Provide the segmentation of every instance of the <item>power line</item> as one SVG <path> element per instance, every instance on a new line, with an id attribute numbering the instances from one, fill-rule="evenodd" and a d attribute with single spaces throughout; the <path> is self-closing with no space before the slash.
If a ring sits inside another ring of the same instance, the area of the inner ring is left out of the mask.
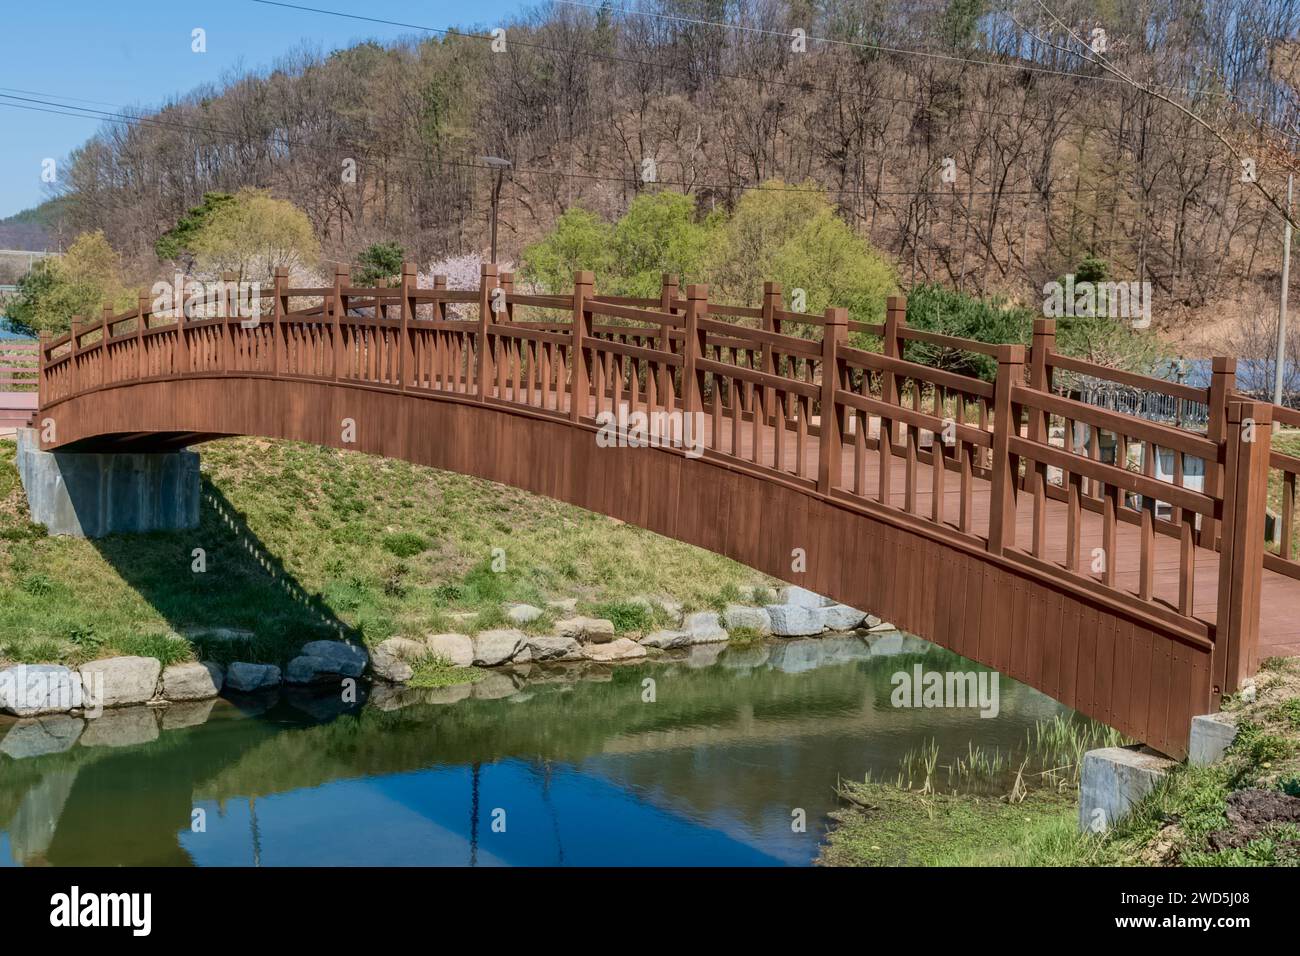
<path id="1" fill-rule="evenodd" d="M 979 59 L 937 52 L 893 47 L 835 38 L 806 36 L 808 41 L 893 54 L 935 59 L 983 67 L 993 67 L 1111 83 L 1123 83 L 1114 77 L 1092 75 L 1018 63 Z M 610 7 L 581 0 L 552 0 L 552 2 L 600 11 L 606 9 L 629 16 L 638 16 L 753 33 L 790 40 L 792 33 L 745 25 L 621 7 Z M 1205 90 L 1203 94 L 1236 99 L 1235 95 L 1228 92 Z M 1182 87 L 1168 86 L 1168 90 L 1186 92 Z M 270 2 L 270 0 L 255 0 L 255 2 Z"/>
<path id="2" fill-rule="evenodd" d="M 538 176 L 548 176 L 594 182 L 615 183 L 636 188 L 647 186 L 679 187 L 684 190 L 712 190 L 718 192 L 745 192 L 757 189 L 773 192 L 880 198 L 973 198 L 1026 196 L 1044 198 L 1042 189 L 967 190 L 954 187 L 934 190 L 889 190 L 871 191 L 859 188 L 850 188 L 753 185 L 686 180 L 656 179 L 648 182 L 635 176 L 617 176 L 516 166 L 512 172 Z M 0 93 L 0 106 L 93 120 L 127 127 L 141 125 L 209 135 L 239 145 L 249 145 L 247 139 L 236 132 L 215 127 L 195 125 L 160 119 L 155 116 L 134 116 L 124 113 L 94 109 L 50 100 Z M 349 154 L 370 152 L 363 144 L 326 144 L 274 135 L 258 136 L 260 143 Z M 439 157 L 433 164 L 480 170 L 493 170 L 488 164 Z M 428 157 L 397 152 L 383 155 L 386 161 L 401 160 L 422 166 L 431 165 Z M 1103 187 L 1089 187 L 1078 190 L 1064 188 L 1057 191 L 1092 195 L 1111 194 L 1113 190 Z"/>
<path id="3" fill-rule="evenodd" d="M 491 35 L 411 23 L 273 0 L 252 0 L 252 2 L 300 12 L 308 12 L 371 23 L 423 31 L 444 36 L 491 42 L 495 39 Z M 661 74 L 671 74 L 673 70 L 661 62 L 590 51 L 577 51 L 534 41 L 512 38 L 507 44 L 572 57 L 580 57 L 656 70 Z M 716 78 L 769 86 L 790 88 L 802 92 L 819 92 L 837 96 L 852 95 L 857 91 L 819 85 L 806 81 L 752 76 L 703 67 L 696 67 L 696 72 Z M 1020 120 L 1030 119 L 1087 129 L 1114 131 L 1106 124 L 1074 119 L 1040 117 L 1029 114 L 964 105 L 960 108 L 967 112 Z M 1214 138 L 1153 131 L 1144 135 L 1182 142 L 1219 143 Z M 932 109 L 933 104 L 873 92 L 873 98 L 925 110 Z M 1077 79 L 1082 78 L 1097 79 L 1082 74 L 1065 71 L 1051 71 L 1059 75 Z M 986 61 L 971 60 L 964 62 L 1009 66 Z M 713 21 L 698 21 L 719 26 L 727 26 Z M 789 34 L 777 34 L 788 38 Z"/>

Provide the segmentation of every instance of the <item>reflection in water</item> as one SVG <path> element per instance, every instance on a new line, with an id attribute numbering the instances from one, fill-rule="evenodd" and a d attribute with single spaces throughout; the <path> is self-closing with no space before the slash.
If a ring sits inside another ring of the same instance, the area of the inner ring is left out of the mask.
<path id="1" fill-rule="evenodd" d="M 168 707 L 161 718 L 162 732 L 140 730 L 143 714 L 118 719 L 119 737 L 92 725 L 73 746 L 66 727 L 45 733 L 31 721 L 0 723 L 0 864 L 395 865 L 805 865 L 814 858 L 839 778 L 892 777 L 904 753 L 930 738 L 947 754 L 965 753 L 968 744 L 1003 748 L 1019 745 L 1034 722 L 1064 710 L 1045 696 L 1003 677 L 999 717 L 980 720 L 975 709 L 897 709 L 890 705 L 891 675 L 918 662 L 934 670 L 968 670 L 975 665 L 915 638 L 888 635 L 695 648 L 666 663 L 574 668 L 533 666 L 492 673 L 478 685 L 429 691 L 378 686 L 363 705 L 300 691 L 217 703 L 195 715 Z M 642 679 L 656 678 L 655 702 L 642 702 Z M 806 811 L 807 833 L 793 831 L 794 810 Z M 206 829 L 191 831 L 194 810 L 205 810 Z"/>

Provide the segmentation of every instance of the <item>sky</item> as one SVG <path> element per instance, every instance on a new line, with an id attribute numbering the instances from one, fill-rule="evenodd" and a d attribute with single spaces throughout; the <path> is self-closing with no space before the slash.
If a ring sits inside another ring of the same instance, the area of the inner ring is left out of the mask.
<path id="1" fill-rule="evenodd" d="M 388 41 L 402 37 L 428 35 L 417 30 L 268 5 L 245 0 L 0 0 L 0 189 L 0 219 L 34 206 L 48 197 L 48 187 L 41 181 L 45 160 L 54 159 L 53 175 L 60 176 L 67 156 L 100 128 L 97 120 L 21 109 L 15 105 L 48 109 L 44 104 L 20 103 L 11 97 L 57 100 L 101 110 L 153 107 L 176 95 L 243 71 L 268 69 L 282 55 L 305 45 L 327 52 L 369 39 Z M 538 4 L 521 0 L 475 0 L 471 3 L 426 0 L 286 0 L 300 5 L 437 28 L 487 26 Z M 192 51 L 194 29 L 206 31 L 206 53 Z"/>

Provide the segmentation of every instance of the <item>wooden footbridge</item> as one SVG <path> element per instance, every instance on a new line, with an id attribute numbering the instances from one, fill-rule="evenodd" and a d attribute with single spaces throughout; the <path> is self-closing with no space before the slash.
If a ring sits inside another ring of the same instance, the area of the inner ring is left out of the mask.
<path id="1" fill-rule="evenodd" d="M 1212 710 L 1269 656 L 1300 653 L 1300 564 L 1293 552 L 1294 492 L 1300 460 L 1270 450 L 1275 425 L 1300 425 L 1300 414 L 1237 395 L 1232 359 L 1219 359 L 1206 389 L 1120 372 L 1057 353 L 1052 321 L 1037 321 L 1031 344 L 990 345 L 910 328 L 902 298 L 891 298 L 883 325 L 850 322 L 843 308 L 812 316 L 785 310 L 778 285 L 766 285 L 761 309 L 710 304 L 706 287 L 665 282 L 658 300 L 596 295 L 590 273 L 578 273 L 572 295 L 525 295 L 488 265 L 477 290 L 418 288 L 413 267 L 393 287 L 356 288 L 342 269 L 327 288 L 292 288 L 277 274 L 270 311 L 257 317 L 153 315 L 145 295 L 135 310 L 74 323 L 72 333 L 41 343 L 39 425 L 45 448 L 129 450 L 174 448 L 221 436 L 255 435 L 350 448 L 483 477 L 600 512 L 712 551 L 878 614 L 923 637 L 1008 674 L 1173 756 L 1185 755 L 1191 716 Z M 1197 430 L 1109 411 L 1071 399 L 1071 383 L 1087 379 L 1163 394 L 1209 427 Z M 602 447 L 601 424 L 622 406 L 648 414 L 651 447 Z M 926 347 L 986 362 L 996 376 L 959 375 L 908 359 Z M 674 421 L 693 423 L 703 453 L 665 434 Z M 1270 489 L 1281 526 L 1280 547 L 1265 545 Z"/>

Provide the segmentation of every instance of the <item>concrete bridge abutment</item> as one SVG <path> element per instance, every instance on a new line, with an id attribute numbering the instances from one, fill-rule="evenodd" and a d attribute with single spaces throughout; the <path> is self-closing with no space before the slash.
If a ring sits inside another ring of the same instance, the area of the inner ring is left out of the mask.
<path id="1" fill-rule="evenodd" d="M 193 451 L 104 453 L 96 452 L 42 451 L 37 430 L 26 427 L 17 431 L 17 468 L 28 498 L 31 521 L 45 525 L 50 534 L 96 539 L 110 534 L 193 529 L 199 524 L 200 482 L 199 455 Z"/>

